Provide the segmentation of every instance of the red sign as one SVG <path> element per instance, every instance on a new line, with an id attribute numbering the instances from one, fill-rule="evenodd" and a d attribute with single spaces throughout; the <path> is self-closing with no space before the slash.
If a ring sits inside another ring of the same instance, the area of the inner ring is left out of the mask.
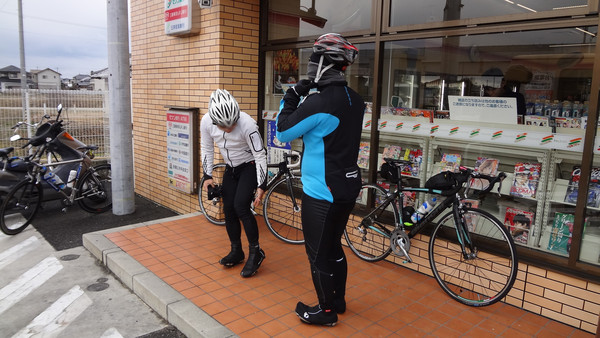
<path id="1" fill-rule="evenodd" d="M 170 21 L 188 17 L 188 7 L 189 6 L 186 5 L 179 7 L 165 11 L 165 22 L 169 22 Z"/>
<path id="2" fill-rule="evenodd" d="M 171 122 L 175 122 L 188 124 L 189 122 L 189 115 L 167 113 L 167 121 Z"/>

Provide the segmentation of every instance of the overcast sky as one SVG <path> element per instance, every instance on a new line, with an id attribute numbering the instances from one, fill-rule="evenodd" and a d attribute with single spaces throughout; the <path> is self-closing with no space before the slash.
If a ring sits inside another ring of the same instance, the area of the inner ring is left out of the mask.
<path id="1" fill-rule="evenodd" d="M 26 70 L 50 68 L 61 73 L 61 78 L 70 78 L 79 74 L 88 74 L 92 71 L 100 70 L 108 66 L 107 49 L 107 0 L 23 0 L 23 15 Z M 12 65 L 20 68 L 18 12 L 18 0 L 0 0 L 0 68 Z"/>

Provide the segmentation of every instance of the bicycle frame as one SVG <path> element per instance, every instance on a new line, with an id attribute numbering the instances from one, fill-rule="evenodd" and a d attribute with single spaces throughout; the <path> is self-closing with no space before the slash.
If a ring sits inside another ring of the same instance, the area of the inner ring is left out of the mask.
<path id="1" fill-rule="evenodd" d="M 471 254 L 467 252 L 465 244 L 471 242 L 469 233 L 466 229 L 461 217 L 462 204 L 460 194 L 457 192 L 445 199 L 409 229 L 411 229 L 407 234 L 408 238 L 413 238 L 424 229 L 423 228 L 451 206 L 455 223 L 460 225 L 457 229 L 457 239 L 460 244 L 463 256 L 468 259 Z M 403 197 L 402 192 L 420 192 L 441 195 L 441 191 L 432 189 L 424 188 L 403 187 L 398 184 L 393 193 L 389 190 L 386 198 L 383 202 L 366 215 L 365 218 L 370 217 L 382 210 L 384 210 L 392 203 L 396 201 L 401 201 L 400 205 L 397 211 L 396 218 L 400 221 L 393 227 L 396 229 L 405 229 L 404 220 L 402 219 L 403 213 Z M 369 224 L 369 226 L 372 230 L 376 231 L 389 238 L 391 237 L 391 233 L 388 233 L 387 229 L 378 229 Z M 474 249 L 470 247 L 471 251 Z M 406 257 L 408 258 L 410 262 L 410 257 Z"/>

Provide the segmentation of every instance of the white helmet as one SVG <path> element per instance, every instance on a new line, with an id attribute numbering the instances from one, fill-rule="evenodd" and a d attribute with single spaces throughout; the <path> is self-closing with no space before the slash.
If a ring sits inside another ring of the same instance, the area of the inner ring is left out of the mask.
<path id="1" fill-rule="evenodd" d="M 210 117 L 215 125 L 228 128 L 235 124 L 239 120 L 240 112 L 239 105 L 233 96 L 226 90 L 217 89 L 211 94 L 208 111 Z"/>

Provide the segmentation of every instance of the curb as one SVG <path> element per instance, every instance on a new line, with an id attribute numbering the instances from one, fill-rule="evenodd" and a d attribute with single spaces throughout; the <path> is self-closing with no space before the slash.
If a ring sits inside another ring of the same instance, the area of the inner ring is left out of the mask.
<path id="1" fill-rule="evenodd" d="M 130 256 L 119 247 L 105 237 L 106 234 L 144 226 L 196 216 L 201 213 L 192 213 L 190 214 L 182 215 L 105 230 L 89 233 L 83 235 L 83 246 L 104 265 L 136 295 L 168 322 L 188 337 L 238 337 L 233 332 L 210 316 L 184 296 Z"/>

